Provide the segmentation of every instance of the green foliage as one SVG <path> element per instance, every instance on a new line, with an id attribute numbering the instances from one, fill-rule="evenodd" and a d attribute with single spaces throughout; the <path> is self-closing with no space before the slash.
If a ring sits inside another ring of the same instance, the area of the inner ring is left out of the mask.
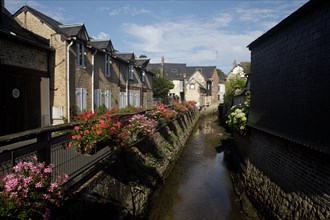
<path id="1" fill-rule="evenodd" d="M 234 106 L 229 110 L 228 119 L 226 122 L 226 123 L 229 127 L 231 130 L 236 131 L 243 135 L 247 134 L 246 133 L 246 128 L 247 120 L 249 112 L 249 105 L 250 107 L 249 101 L 247 101 L 245 102 Z"/>
<path id="2" fill-rule="evenodd" d="M 154 78 L 153 76 L 153 94 L 154 98 L 163 98 L 167 97 L 170 90 L 174 88 L 174 86 L 173 82 L 166 77 L 159 76 L 155 76 Z"/>
<path id="3" fill-rule="evenodd" d="M 217 69 L 217 74 L 218 72 L 219 79 L 223 79 L 227 76 L 226 75 L 221 69 Z"/>
<path id="4" fill-rule="evenodd" d="M 229 76 L 226 81 L 225 84 L 225 95 L 224 99 L 225 105 L 230 107 L 233 99 L 234 93 L 235 95 L 235 90 L 238 88 L 244 88 L 246 84 L 247 80 L 246 78 L 242 78 L 238 76 Z"/>

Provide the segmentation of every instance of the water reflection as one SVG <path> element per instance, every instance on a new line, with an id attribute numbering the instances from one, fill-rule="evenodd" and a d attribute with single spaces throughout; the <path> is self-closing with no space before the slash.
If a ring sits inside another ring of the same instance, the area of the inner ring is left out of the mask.
<path id="1" fill-rule="evenodd" d="M 204 117 L 199 121 L 180 159 L 175 166 L 171 174 L 166 181 L 153 203 L 153 205 L 148 215 L 148 219 L 153 220 L 171 220 L 218 219 L 237 220 L 246 218 L 241 212 L 239 205 L 235 200 L 230 178 L 227 170 L 223 161 L 223 153 L 217 153 L 215 147 L 219 146 L 222 140 L 229 138 L 229 135 L 224 128 L 218 125 L 217 117 Z"/>

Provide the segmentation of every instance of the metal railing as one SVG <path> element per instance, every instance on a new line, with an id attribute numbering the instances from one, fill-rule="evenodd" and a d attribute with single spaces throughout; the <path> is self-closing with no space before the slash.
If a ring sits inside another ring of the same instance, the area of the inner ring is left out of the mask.
<path id="1" fill-rule="evenodd" d="M 35 155 L 39 161 L 55 165 L 53 175 L 54 181 L 58 174 L 59 175 L 67 174 L 69 177 L 67 184 L 70 188 L 72 186 L 88 175 L 93 171 L 95 172 L 95 168 L 103 162 L 108 161 L 109 157 L 113 162 L 116 155 L 111 149 L 110 147 L 106 147 L 99 151 L 94 155 L 88 156 L 75 151 L 74 149 L 67 147 L 69 143 L 72 139 L 69 131 L 79 124 L 78 122 L 57 125 L 25 131 L 0 137 L 0 177 L 12 172 L 12 168 L 20 161 L 30 161 Z M 134 114 L 144 114 L 152 109 L 131 113 L 113 114 L 111 117 L 119 117 L 125 124 Z"/>

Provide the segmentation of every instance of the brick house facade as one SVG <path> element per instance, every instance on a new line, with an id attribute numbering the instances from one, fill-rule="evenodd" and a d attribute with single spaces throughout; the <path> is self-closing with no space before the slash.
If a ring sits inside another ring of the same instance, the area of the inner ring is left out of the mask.
<path id="1" fill-rule="evenodd" d="M 120 108 L 125 107 L 129 104 L 135 106 L 152 106 L 152 94 L 150 76 L 150 72 L 146 72 L 148 84 L 141 82 L 141 76 L 142 72 L 136 73 L 137 70 L 141 71 L 141 66 L 136 65 L 134 53 L 125 53 L 116 51 L 113 46 L 111 40 L 94 40 L 89 37 L 84 24 L 80 24 L 64 25 L 55 20 L 28 6 L 24 6 L 15 13 L 15 18 L 20 22 L 22 26 L 41 36 L 49 40 L 51 45 L 55 50 L 55 68 L 51 83 L 53 90 L 51 102 L 53 113 L 53 124 L 62 123 L 66 118 L 70 122 L 70 117 L 75 114 L 84 111 L 95 111 L 99 106 L 104 105 L 108 108 Z M 126 81 L 127 73 L 130 78 Z"/>
<path id="2" fill-rule="evenodd" d="M 50 100 L 49 87 L 49 80 L 53 70 L 49 67 L 54 65 L 54 51 L 50 48 L 47 40 L 34 34 L 31 32 L 21 27 L 8 11 L 3 7 L 3 1 L 1 1 L 0 28 L 0 70 L 2 78 L 0 82 L 0 98 L 2 102 L 0 109 L 1 121 L 0 135 L 4 135 L 17 132 L 49 125 L 50 121 L 50 109 L 49 104 Z"/>

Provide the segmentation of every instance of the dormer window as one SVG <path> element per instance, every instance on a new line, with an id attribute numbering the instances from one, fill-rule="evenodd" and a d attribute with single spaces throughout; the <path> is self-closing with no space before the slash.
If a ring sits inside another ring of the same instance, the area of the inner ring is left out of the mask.
<path id="1" fill-rule="evenodd" d="M 77 59 L 77 65 L 81 67 L 84 67 L 84 44 L 80 42 L 77 42 L 77 51 L 76 55 Z"/>
<path id="2" fill-rule="evenodd" d="M 106 77 L 110 77 L 111 71 L 111 65 L 110 54 L 105 54 L 105 75 Z"/>

